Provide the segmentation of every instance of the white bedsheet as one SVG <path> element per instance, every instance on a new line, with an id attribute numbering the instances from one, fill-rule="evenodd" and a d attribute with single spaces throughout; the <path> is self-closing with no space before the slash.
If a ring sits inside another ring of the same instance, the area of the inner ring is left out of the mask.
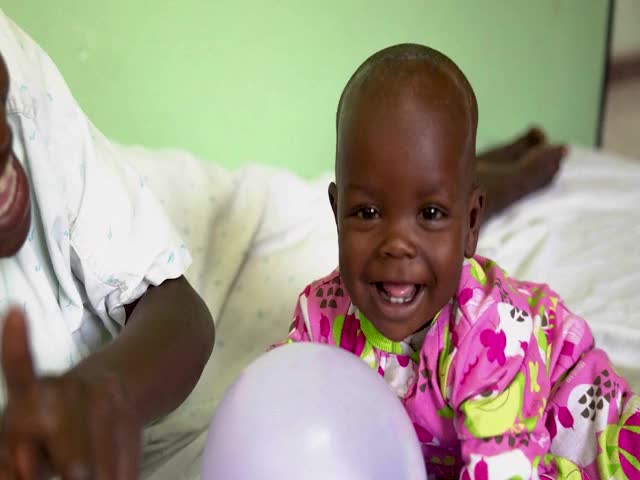
<path id="1" fill-rule="evenodd" d="M 328 273 L 337 263 L 336 235 L 326 191 L 331 175 L 309 182 L 288 173 L 265 167 L 248 167 L 234 173 L 179 152 L 151 152 L 140 149 L 123 149 L 148 179 L 182 233 L 195 258 L 188 277 L 210 306 L 217 324 L 217 346 L 198 386 L 189 399 L 158 431 L 158 453 L 166 448 L 166 432 L 171 431 L 177 446 L 185 447 L 168 462 L 148 465 L 154 479 L 198 478 L 199 457 L 206 435 L 202 428 L 227 386 L 245 365 L 264 351 L 266 346 L 286 336 L 297 294 L 310 280 Z M 605 153 L 573 148 L 553 186 L 519 203 L 488 224 L 482 232 L 479 252 L 496 260 L 517 278 L 547 282 L 564 297 L 569 307 L 589 321 L 598 342 L 640 391 L 640 174 L 640 163 Z"/>

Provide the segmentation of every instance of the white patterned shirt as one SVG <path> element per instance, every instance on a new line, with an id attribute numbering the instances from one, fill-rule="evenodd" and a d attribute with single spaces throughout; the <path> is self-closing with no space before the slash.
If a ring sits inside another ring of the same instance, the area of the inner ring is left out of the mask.
<path id="1" fill-rule="evenodd" d="M 0 50 L 8 67 L 11 79 L 7 109 L 9 123 L 13 132 L 13 152 L 24 168 L 31 183 L 32 225 L 26 243 L 14 257 L 0 260 L 0 319 L 10 304 L 26 309 L 29 325 L 31 346 L 38 372 L 61 373 L 118 334 L 126 320 L 123 306 L 138 299 L 148 287 L 182 275 L 192 260 L 189 253 L 141 176 L 119 156 L 117 151 L 89 122 L 73 98 L 55 66 L 37 45 L 0 11 Z"/>

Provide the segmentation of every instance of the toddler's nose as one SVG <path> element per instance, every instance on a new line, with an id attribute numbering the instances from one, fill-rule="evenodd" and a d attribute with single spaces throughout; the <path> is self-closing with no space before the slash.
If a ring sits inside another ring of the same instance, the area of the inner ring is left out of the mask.
<path id="1" fill-rule="evenodd" d="M 412 239 L 411 234 L 401 227 L 397 227 L 389 230 L 380 248 L 380 253 L 382 257 L 397 259 L 410 259 L 416 257 L 417 253 L 417 249 Z"/>

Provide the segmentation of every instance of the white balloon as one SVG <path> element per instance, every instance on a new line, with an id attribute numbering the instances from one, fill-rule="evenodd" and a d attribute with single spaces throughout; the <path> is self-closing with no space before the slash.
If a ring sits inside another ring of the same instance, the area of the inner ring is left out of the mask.
<path id="1" fill-rule="evenodd" d="M 299 343 L 280 347 L 262 356 L 248 366 L 226 393 L 211 422 L 203 458 L 201 480 L 426 480 L 426 469 L 415 430 L 402 404 L 378 374 L 353 354 L 332 346 L 307 343 Z"/>

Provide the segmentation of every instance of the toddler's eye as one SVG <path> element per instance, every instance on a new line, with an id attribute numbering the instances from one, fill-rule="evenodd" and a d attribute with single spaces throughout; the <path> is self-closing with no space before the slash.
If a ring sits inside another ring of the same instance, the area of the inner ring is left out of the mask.
<path id="1" fill-rule="evenodd" d="M 421 214 L 424 219 L 430 221 L 434 221 L 441 220 L 445 215 L 443 211 L 436 207 L 427 207 L 422 210 Z"/>
<path id="2" fill-rule="evenodd" d="M 377 209 L 373 207 L 364 207 L 359 209 L 356 213 L 357 217 L 364 220 L 371 220 L 376 219 L 379 217 L 379 213 Z"/>

